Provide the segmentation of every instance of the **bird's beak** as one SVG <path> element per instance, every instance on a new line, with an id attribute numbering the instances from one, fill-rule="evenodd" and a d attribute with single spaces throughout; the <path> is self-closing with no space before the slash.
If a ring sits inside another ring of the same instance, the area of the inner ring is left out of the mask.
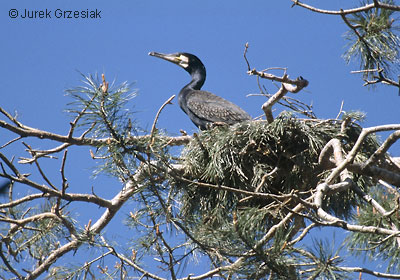
<path id="1" fill-rule="evenodd" d="M 175 54 L 164 54 L 156 52 L 149 52 L 148 55 L 158 57 L 176 64 L 178 64 L 182 61 L 179 56 L 178 56 Z"/>

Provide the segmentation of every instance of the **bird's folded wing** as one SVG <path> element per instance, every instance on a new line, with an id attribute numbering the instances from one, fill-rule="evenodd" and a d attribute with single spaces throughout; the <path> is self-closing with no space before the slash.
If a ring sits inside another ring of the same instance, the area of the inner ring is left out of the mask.
<path id="1" fill-rule="evenodd" d="M 246 112 L 236 105 L 224 99 L 209 92 L 205 91 L 198 90 L 196 91 L 192 91 L 187 97 L 187 106 L 190 111 L 197 116 L 202 119 L 212 122 L 224 122 L 230 124 L 245 120 L 249 120 L 252 118 Z"/>

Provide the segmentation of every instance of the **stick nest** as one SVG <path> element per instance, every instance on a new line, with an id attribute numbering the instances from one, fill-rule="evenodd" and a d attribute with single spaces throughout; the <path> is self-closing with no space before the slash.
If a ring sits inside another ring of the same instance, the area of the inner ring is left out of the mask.
<path id="1" fill-rule="evenodd" d="M 253 197 L 216 188 L 210 188 L 200 185 L 204 183 L 229 187 L 242 190 L 279 195 L 295 192 L 304 199 L 310 196 L 311 192 L 328 174 L 329 170 L 323 170 L 318 162 L 319 154 L 327 142 L 333 138 L 341 139 L 344 154 L 348 152 L 353 146 L 361 131 L 361 127 L 355 123 L 351 123 L 341 132 L 342 120 L 321 120 L 299 119 L 287 114 L 283 114 L 270 124 L 265 121 L 254 121 L 241 123 L 234 126 L 215 127 L 201 133 L 184 149 L 182 157 L 185 168 L 185 177 L 197 183 L 190 184 L 182 182 L 178 184 L 178 189 L 182 192 L 183 214 L 198 217 L 202 223 L 215 223 L 220 224 L 232 220 L 233 213 L 237 213 L 243 209 L 251 209 L 262 216 L 259 223 L 268 224 L 281 219 L 289 209 L 299 202 L 287 197 L 282 199 Z M 340 217 L 349 217 L 354 206 L 360 202 L 351 189 L 331 195 L 325 201 L 324 209 Z M 364 143 L 354 162 L 363 162 L 376 150 L 379 144 L 374 135 L 370 136 Z M 354 182 L 365 191 L 376 183 L 371 178 L 363 176 L 352 174 Z"/>

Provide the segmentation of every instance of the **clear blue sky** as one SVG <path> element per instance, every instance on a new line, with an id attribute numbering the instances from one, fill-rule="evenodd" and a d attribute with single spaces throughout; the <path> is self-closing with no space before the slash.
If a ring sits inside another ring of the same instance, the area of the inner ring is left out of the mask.
<path id="1" fill-rule="evenodd" d="M 249 42 L 250 46 L 248 57 L 252 66 L 260 70 L 269 67 L 287 67 L 289 75 L 294 78 L 300 75 L 309 80 L 309 86 L 295 97 L 307 103 L 312 102 L 317 116 L 321 118 L 335 118 L 344 99 L 344 110 L 360 110 L 367 113 L 366 126 L 399 122 L 399 97 L 395 88 L 380 86 L 375 91 L 364 88 L 360 76 L 349 73 L 358 67 L 358 61 L 348 66 L 341 57 L 347 43 L 343 37 L 346 28 L 340 17 L 318 15 L 298 7 L 292 8 L 290 0 L 215 1 L 211 0 L 173 1 L 103 1 L 3 1 L 0 5 L 1 62 L 0 66 L 1 92 L 0 106 L 11 112 L 17 111 L 20 121 L 30 126 L 65 134 L 69 128 L 69 118 L 63 111 L 70 99 L 63 94 L 65 89 L 81 85 L 80 73 L 105 73 L 108 80 L 135 82 L 133 87 L 139 89 L 139 95 L 131 104 L 141 125 L 145 128 L 149 128 L 160 105 L 173 94 L 177 93 L 189 80 L 188 74 L 175 65 L 147 55 L 149 51 L 169 53 L 183 51 L 196 54 L 207 67 L 207 79 L 203 89 L 210 91 L 236 103 L 255 117 L 263 113 L 260 108 L 265 99 L 261 97 L 245 97 L 250 93 L 258 93 L 257 79 L 246 74 L 247 67 L 243 58 L 244 43 Z M 69 175 L 71 181 L 77 183 L 70 188 L 76 191 L 88 191 L 94 184 L 98 193 L 112 196 L 119 184 L 106 178 L 107 186 L 98 181 L 94 182 L 89 179 L 91 163 L 86 149 L 84 153 L 71 154 Z M 177 135 L 181 129 L 191 132 L 198 131 L 180 109 L 175 99 L 173 106 L 167 106 L 160 117 L 158 127 L 166 129 L 171 135 Z M 54 12 L 58 9 L 79 11 L 88 9 L 100 11 L 101 19 L 57 19 Z M 23 19 L 24 9 L 49 11 L 51 18 Z M 330 8 L 349 8 L 359 2 L 341 0 L 331 4 Z M 16 153 L 21 156 L 22 145 L 16 145 L 7 151 L 9 155 Z M 271 93 L 277 89 L 270 81 L 262 82 Z M 17 18 L 10 18 L 9 9 L 15 9 L 19 13 Z M 400 156 L 398 144 L 390 151 L 396 156 Z M 1 132 L 0 139 L 2 143 L 11 136 Z M 54 178 L 58 178 L 58 167 L 48 163 L 54 170 Z M 81 213 L 82 220 L 87 220 L 91 214 Z M 37 141 L 33 141 L 38 147 L 45 148 Z"/>

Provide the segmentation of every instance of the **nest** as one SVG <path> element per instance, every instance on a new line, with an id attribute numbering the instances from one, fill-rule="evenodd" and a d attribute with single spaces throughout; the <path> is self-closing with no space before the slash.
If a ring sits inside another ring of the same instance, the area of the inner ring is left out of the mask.
<path id="1" fill-rule="evenodd" d="M 308 197 L 312 189 L 328 175 L 328 170 L 323 170 L 318 163 L 319 154 L 327 142 L 333 138 L 341 139 L 343 150 L 346 154 L 353 146 L 361 131 L 361 127 L 354 123 L 349 124 L 343 133 L 341 130 L 342 120 L 322 120 L 298 119 L 284 113 L 269 124 L 265 121 L 254 121 L 241 123 L 234 126 L 227 126 L 217 127 L 203 132 L 193 139 L 183 152 L 183 163 L 185 167 L 185 176 L 195 182 L 227 186 L 235 189 L 280 195 L 296 192 L 304 198 Z M 183 215 L 199 217 L 197 222 L 223 224 L 234 219 L 232 213 L 237 213 L 243 209 L 256 209 L 254 219 L 258 219 L 262 225 L 269 224 L 281 219 L 285 214 L 282 207 L 282 201 L 254 198 L 246 199 L 246 195 L 219 189 L 202 187 L 197 184 L 189 184 L 180 182 L 179 189 L 182 193 Z M 349 190 L 329 196 L 325 201 L 324 209 L 340 217 L 348 217 L 353 207 L 359 203 L 357 196 Z M 379 144 L 374 135 L 370 136 L 363 145 L 355 161 L 364 161 L 376 150 Z M 368 177 L 352 174 L 354 182 L 365 191 L 376 183 Z M 298 203 L 294 201 L 287 201 L 285 205 L 286 210 Z"/>

